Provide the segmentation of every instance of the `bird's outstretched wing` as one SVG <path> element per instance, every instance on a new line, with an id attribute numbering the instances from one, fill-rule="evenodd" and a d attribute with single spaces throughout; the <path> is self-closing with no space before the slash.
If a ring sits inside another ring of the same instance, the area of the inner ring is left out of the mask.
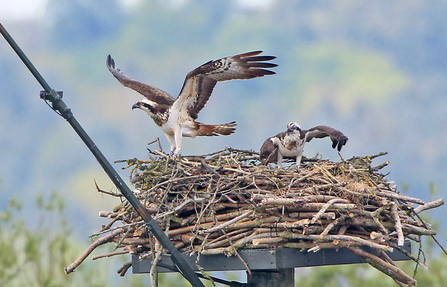
<path id="1" fill-rule="evenodd" d="M 266 69 L 278 66 L 274 63 L 266 62 L 277 58 L 274 56 L 257 56 L 263 51 L 254 51 L 246 53 L 227 57 L 217 60 L 208 62 L 188 73 L 186 77 L 181 91 L 173 106 L 174 109 L 185 110 L 182 108 L 187 107 L 187 111 L 192 118 L 196 119 L 198 114 L 207 102 L 212 92 L 214 87 L 218 81 L 224 81 L 236 79 L 248 79 L 276 74 L 275 72 Z"/>
<path id="2" fill-rule="evenodd" d="M 106 63 L 107 67 L 114 77 L 123 85 L 136 91 L 146 97 L 146 98 L 159 104 L 172 105 L 176 99 L 170 95 L 170 94 L 160 89 L 150 85 L 145 84 L 133 79 L 121 72 L 121 70 L 115 67 L 115 63 L 112 57 L 108 55 Z"/>
<path id="3" fill-rule="evenodd" d="M 278 153 L 278 146 L 273 143 L 270 139 L 270 138 L 265 141 L 261 147 L 260 152 L 260 158 L 263 164 L 272 163 L 276 162 L 277 161 Z"/>
<path id="4" fill-rule="evenodd" d="M 349 138 L 342 133 L 342 132 L 331 127 L 327 126 L 320 125 L 312 128 L 308 130 L 303 130 L 304 133 L 308 133 L 306 135 L 306 141 L 309 142 L 314 138 L 323 138 L 328 136 L 331 138 L 332 144 L 332 148 L 336 148 L 336 146 L 339 152 L 342 148 L 347 142 Z"/>

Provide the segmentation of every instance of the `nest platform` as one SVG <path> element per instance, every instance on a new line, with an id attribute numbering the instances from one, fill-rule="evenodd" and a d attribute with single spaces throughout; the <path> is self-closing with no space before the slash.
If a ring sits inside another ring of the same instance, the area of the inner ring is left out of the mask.
<path id="1" fill-rule="evenodd" d="M 370 156 L 355 157 L 337 162 L 312 158 L 304 158 L 299 171 L 291 164 L 282 169 L 261 165 L 258 153 L 251 151 L 228 148 L 222 151 L 200 156 L 189 156 L 174 160 L 160 152 L 150 152 L 148 160 L 129 159 L 121 162 L 128 164 L 124 169 L 130 169 L 130 181 L 135 188 L 134 193 L 169 237 L 174 245 L 183 253 L 200 257 L 217 254 L 237 257 L 248 271 L 250 267 L 239 254 L 241 250 L 292 248 L 314 253 L 324 249 L 346 249 L 363 258 L 374 267 L 392 277 L 398 284 L 415 285 L 417 281 L 400 270 L 387 253 L 397 249 L 421 266 L 426 265 L 403 248 L 405 241 L 421 242 L 421 237 L 436 234 L 429 223 L 422 220 L 419 215 L 422 211 L 440 206 L 445 202 L 441 199 L 426 203 L 420 199 L 400 194 L 392 181 L 388 181 L 381 171 L 389 162 L 373 166 L 371 162 L 387 153 Z M 163 253 L 159 244 L 146 228 L 144 222 L 124 197 L 122 202 L 111 211 L 100 212 L 100 216 L 111 219 L 95 236 L 102 236 L 91 246 L 114 242 L 118 250 L 109 254 L 97 255 L 94 259 L 125 253 L 138 254 L 140 259 L 151 258 L 155 266 Z M 132 263 L 128 263 L 119 272 L 123 275 Z M 366 247 L 376 252 L 365 251 L 362 247 Z M 119 195 L 104 191 L 98 190 L 115 196 Z"/>

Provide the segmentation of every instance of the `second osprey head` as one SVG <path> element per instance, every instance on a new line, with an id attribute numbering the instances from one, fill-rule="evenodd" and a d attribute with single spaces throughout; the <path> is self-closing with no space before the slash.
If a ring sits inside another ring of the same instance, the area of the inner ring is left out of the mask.
<path id="1" fill-rule="evenodd" d="M 287 128 L 287 132 L 301 132 L 301 129 L 299 125 L 295 122 L 290 122 L 289 124 L 288 122 Z"/>

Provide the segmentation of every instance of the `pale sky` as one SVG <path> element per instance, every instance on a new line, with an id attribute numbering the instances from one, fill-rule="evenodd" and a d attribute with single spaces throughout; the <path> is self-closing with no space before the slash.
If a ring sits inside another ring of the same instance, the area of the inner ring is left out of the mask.
<path id="1" fill-rule="evenodd" d="M 45 5 L 46 7 L 47 0 L 17 0 L 13 1 L 9 0 L 0 0 L 0 20 L 18 20 L 22 19 L 42 17 L 43 16 Z"/>
<path id="2" fill-rule="evenodd" d="M 48 0 L 0 0 L 0 22 L 3 20 L 18 20 L 34 18 L 38 18 L 43 16 L 45 7 Z M 268 6 L 271 2 L 271 0 L 239 0 L 240 4 L 249 7 L 263 7 Z M 126 5 L 131 6 L 141 0 L 120 0 Z M 176 0 L 179 1 L 184 1 L 182 0 Z"/>

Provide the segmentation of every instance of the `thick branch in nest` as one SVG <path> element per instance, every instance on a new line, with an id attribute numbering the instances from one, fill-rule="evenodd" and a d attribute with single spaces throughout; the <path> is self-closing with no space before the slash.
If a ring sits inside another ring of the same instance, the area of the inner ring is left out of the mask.
<path id="1" fill-rule="evenodd" d="M 349 247 L 347 248 L 357 255 L 363 258 L 372 266 L 387 275 L 398 281 L 410 286 L 417 285 L 417 281 L 412 278 L 395 265 L 389 263 L 372 254 L 365 251 L 357 247 Z"/>
<path id="2" fill-rule="evenodd" d="M 87 250 L 82 253 L 80 257 L 71 264 L 68 267 L 64 268 L 65 273 L 68 274 L 74 271 L 74 269 L 78 267 L 88 256 L 96 247 L 109 242 L 124 231 L 122 228 L 115 230 L 109 234 L 102 237 L 96 240 Z"/>

